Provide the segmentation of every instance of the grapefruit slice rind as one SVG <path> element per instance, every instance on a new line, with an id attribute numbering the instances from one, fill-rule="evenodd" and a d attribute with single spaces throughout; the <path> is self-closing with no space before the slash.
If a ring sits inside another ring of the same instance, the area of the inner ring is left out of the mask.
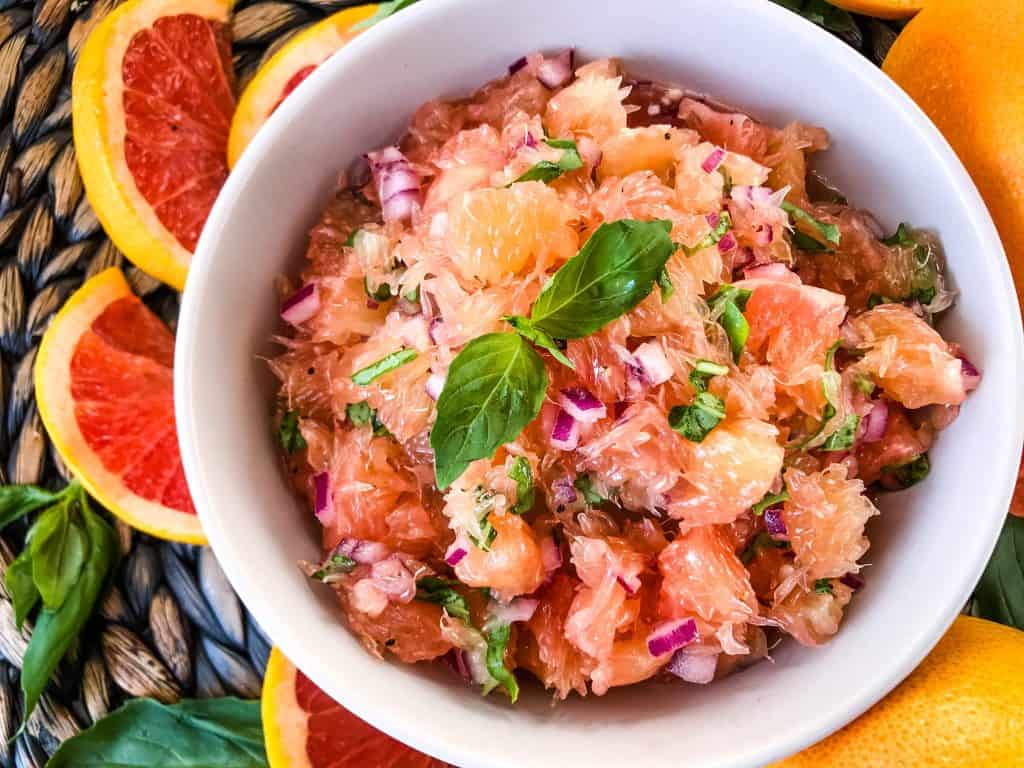
<path id="1" fill-rule="evenodd" d="M 205 545 L 206 540 L 186 487 L 175 428 L 173 406 L 173 335 L 134 295 L 119 268 L 110 268 L 87 281 L 54 317 L 41 342 L 34 372 L 36 395 L 40 416 L 55 447 L 69 469 L 101 504 L 130 525 L 159 538 Z"/>

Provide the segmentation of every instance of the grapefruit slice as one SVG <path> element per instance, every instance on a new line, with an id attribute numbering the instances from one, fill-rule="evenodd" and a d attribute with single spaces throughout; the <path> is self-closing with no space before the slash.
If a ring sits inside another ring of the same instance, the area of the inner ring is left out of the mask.
<path id="1" fill-rule="evenodd" d="M 199 234 L 228 172 L 226 153 L 228 132 L 235 105 L 228 30 L 229 0 L 129 0 L 106 17 L 90 34 L 79 57 L 72 83 L 73 130 L 79 165 L 87 196 L 108 235 L 123 253 L 141 269 L 181 290 Z"/>
<path id="2" fill-rule="evenodd" d="M 187 487 L 177 438 L 173 406 L 173 375 L 174 337 L 164 324 L 134 295 L 119 269 L 111 268 L 88 280 L 55 316 L 42 340 L 35 368 L 35 391 L 41 418 L 61 457 L 87 490 L 110 511 L 134 527 L 161 538 L 200 544 L 206 542 Z"/>
<path id="3" fill-rule="evenodd" d="M 287 96 L 315 69 L 366 27 L 355 29 L 356 25 L 372 17 L 377 10 L 378 5 L 368 5 L 345 9 L 326 18 L 296 35 L 263 64 L 242 93 L 231 125 L 227 148 L 228 166 L 233 167 L 245 148 L 259 129 Z"/>
<path id="4" fill-rule="evenodd" d="M 407 747 L 361 720 L 335 702 L 318 688 L 275 647 L 272 651 L 266 670 L 262 692 L 261 707 L 267 755 L 270 768 L 411 768 L 448 768 L 448 764 Z"/>

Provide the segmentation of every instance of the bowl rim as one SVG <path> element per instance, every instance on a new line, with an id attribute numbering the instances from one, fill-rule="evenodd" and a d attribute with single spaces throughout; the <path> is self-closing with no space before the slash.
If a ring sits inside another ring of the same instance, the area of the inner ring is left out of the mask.
<path id="1" fill-rule="evenodd" d="M 435 0 L 419 3 L 352 40 L 317 69 L 280 106 L 252 140 L 228 178 L 209 215 L 191 265 L 180 312 L 174 370 L 175 413 L 188 415 L 193 385 L 192 359 L 200 327 L 201 307 L 210 288 L 209 274 L 219 243 L 219 232 L 234 213 L 233 202 L 277 141 L 352 60 L 387 47 L 388 41 L 425 21 L 472 11 L 474 0 Z M 186 477 L 207 536 L 231 584 L 261 627 L 274 627 L 273 640 L 290 659 L 301 659 L 305 673 L 357 716 L 407 744 L 459 766 L 491 765 L 512 768 L 512 763 L 498 754 L 481 755 L 445 738 L 445 732 L 401 721 L 360 691 L 333 685 L 329 664 L 303 650 L 306 644 L 303 632 L 261 600 L 260 576 L 233 556 L 234 532 L 220 523 L 217 512 L 207 501 L 207 487 L 196 447 L 200 430 L 192 419 L 178 415 L 178 433 Z M 764 0 L 724 0 L 763 22 L 774 34 L 800 36 L 807 44 L 826 49 L 823 55 L 837 69 L 866 83 L 876 101 L 887 103 L 889 109 L 903 113 L 950 185 L 958 192 L 973 237 L 990 257 L 1006 289 L 996 300 L 995 309 L 1014 322 L 1009 334 L 1015 343 L 1012 352 L 1014 378 L 1020 383 L 1024 369 L 1024 330 L 1008 264 L 996 227 L 975 185 L 953 149 L 923 111 L 882 70 L 846 44 L 794 13 Z M 899 684 L 927 655 L 962 610 L 990 556 L 1002 525 L 1002 517 L 993 514 L 984 533 L 991 545 L 982 549 L 986 555 L 961 571 L 971 577 L 951 591 L 932 628 L 901 645 L 872 684 L 811 720 L 799 722 L 772 742 L 721 762 L 719 767 L 748 765 L 752 755 L 763 763 L 782 758 L 824 738 L 862 714 Z M 1007 405 L 1006 423 L 1018 446 L 1024 438 L 1024 408 L 1015 400 Z M 993 473 L 1001 482 L 1001 498 L 1010 503 L 1019 455 L 1001 459 L 1013 469 Z"/>

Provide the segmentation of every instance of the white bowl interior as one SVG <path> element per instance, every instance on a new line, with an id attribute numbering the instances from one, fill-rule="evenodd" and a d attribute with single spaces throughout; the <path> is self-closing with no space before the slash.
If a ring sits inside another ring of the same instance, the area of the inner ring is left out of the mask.
<path id="1" fill-rule="evenodd" d="M 274 641 L 322 688 L 361 716 L 396 737 L 465 768 L 528 766 L 756 766 L 811 743 L 861 713 L 905 676 L 932 646 L 966 599 L 991 549 L 1009 499 L 1021 442 L 1021 324 L 1004 255 L 987 213 L 962 167 L 925 117 L 867 61 L 802 20 L 762 0 L 641 0 L 596 5 L 589 0 L 433 0 L 412 7 L 352 43 L 308 79 L 269 122 L 234 170 L 209 220 L 190 274 L 178 334 L 176 405 L 187 476 L 206 531 L 232 583 Z M 279 329 L 273 278 L 297 269 L 311 228 L 344 167 L 365 151 L 398 137 L 414 108 L 431 97 L 461 95 L 503 72 L 507 64 L 529 50 L 552 50 L 573 44 L 584 58 L 618 54 L 637 75 L 668 79 L 736 105 L 778 125 L 796 119 L 828 127 L 834 145 L 818 166 L 856 203 L 873 210 L 888 229 L 905 220 L 939 233 L 962 299 L 944 322 L 944 332 L 962 345 L 985 374 L 983 383 L 932 452 L 934 472 L 924 485 L 885 499 L 882 516 L 872 523 L 867 588 L 855 599 L 839 634 L 826 648 L 807 650 L 786 642 L 768 662 L 709 687 L 644 685 L 551 707 L 547 695 L 530 694 L 514 709 L 497 696 L 485 701 L 443 669 L 382 663 L 369 657 L 344 627 L 332 598 L 301 575 L 295 561 L 318 557 L 316 527 L 282 482 L 271 427 L 273 380 L 260 356 L 274 351 L 267 339 Z"/>

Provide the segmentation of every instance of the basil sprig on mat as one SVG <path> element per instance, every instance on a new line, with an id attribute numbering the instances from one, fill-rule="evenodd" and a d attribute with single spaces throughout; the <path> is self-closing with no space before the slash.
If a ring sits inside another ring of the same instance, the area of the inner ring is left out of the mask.
<path id="1" fill-rule="evenodd" d="M 24 658 L 21 681 L 24 698 L 23 722 L 28 720 L 54 670 L 91 615 L 118 556 L 116 533 L 91 507 L 85 492 L 76 480 L 58 494 L 32 486 L 7 486 L 0 489 L 0 522 L 5 524 L 48 505 L 28 532 L 24 549 L 4 573 L 4 580 L 13 601 L 16 623 L 20 627 L 38 603 L 42 603 Z"/>
<path id="2" fill-rule="evenodd" d="M 1024 631 L 1024 518 L 1010 515 L 1006 521 L 991 559 L 975 591 L 970 611 L 972 615 L 992 620 Z"/>
<path id="3" fill-rule="evenodd" d="M 135 699 L 98 721 L 90 728 L 64 742 L 47 763 L 47 768 L 154 768 L 267 768 L 259 701 L 246 701 L 229 697 L 204 700 L 183 700 L 173 705 L 163 705 L 151 699 Z"/>
<path id="4" fill-rule="evenodd" d="M 437 403 L 437 417 L 429 439 L 435 455 L 435 480 L 441 490 L 458 478 L 472 461 L 493 456 L 499 446 L 516 438 L 539 413 L 549 381 L 544 363 L 530 342 L 550 351 L 559 361 L 571 365 L 556 341 L 586 337 L 635 307 L 650 294 L 660 273 L 676 248 L 669 237 L 671 222 L 622 220 L 600 225 L 577 254 L 566 262 L 553 276 L 533 304 L 529 317 L 505 317 L 517 333 L 491 333 L 473 340 L 462 349 L 452 363 Z"/>

